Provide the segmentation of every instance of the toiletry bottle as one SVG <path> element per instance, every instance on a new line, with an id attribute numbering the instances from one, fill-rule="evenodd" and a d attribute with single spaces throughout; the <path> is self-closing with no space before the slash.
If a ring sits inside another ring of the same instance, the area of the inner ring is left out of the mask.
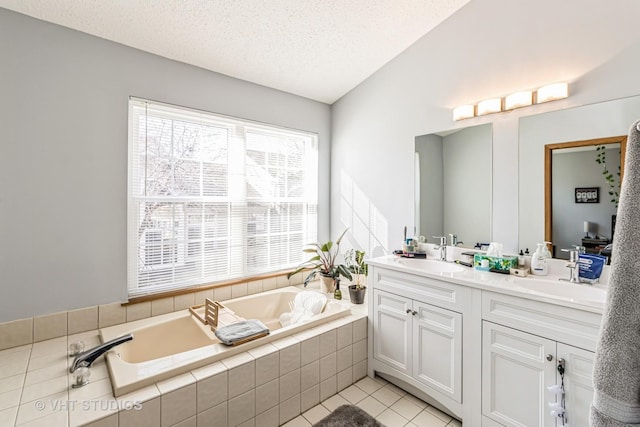
<path id="1" fill-rule="evenodd" d="M 523 268 L 525 264 L 525 258 L 524 254 L 522 250 L 521 249 L 518 255 L 518 266 L 519 268 Z"/>
<path id="2" fill-rule="evenodd" d="M 548 274 L 547 258 L 544 252 L 543 248 L 544 244 L 539 242 L 537 245 L 537 249 L 533 255 L 531 261 L 531 270 L 532 274 L 537 275 L 543 276 Z"/>
<path id="3" fill-rule="evenodd" d="M 334 299 L 339 300 L 343 299 L 342 298 L 342 294 L 340 288 L 340 279 L 338 278 L 335 279 L 335 284 L 336 288 L 334 292 Z"/>

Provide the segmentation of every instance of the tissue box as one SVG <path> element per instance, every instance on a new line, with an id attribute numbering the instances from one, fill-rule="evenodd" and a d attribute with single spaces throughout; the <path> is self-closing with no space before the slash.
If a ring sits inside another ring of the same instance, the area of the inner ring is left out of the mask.
<path id="1" fill-rule="evenodd" d="M 488 256 L 484 254 L 480 254 L 476 253 L 474 256 L 474 269 L 485 271 L 493 269 L 509 272 L 511 268 L 517 267 L 517 256 L 508 256 L 498 257 Z M 482 260 L 488 260 L 489 267 L 482 267 Z"/>

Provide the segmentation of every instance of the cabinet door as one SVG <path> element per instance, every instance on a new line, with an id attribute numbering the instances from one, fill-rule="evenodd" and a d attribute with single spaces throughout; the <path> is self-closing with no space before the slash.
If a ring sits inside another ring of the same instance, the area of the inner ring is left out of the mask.
<path id="1" fill-rule="evenodd" d="M 556 342 L 548 339 L 491 323 L 483 320 L 482 366 L 482 414 L 503 425 L 510 427 L 555 427 L 555 418 L 551 416 L 547 402 L 556 400 L 546 388 L 556 383 L 556 362 L 555 358 Z M 547 354 L 552 354 L 552 361 L 547 360 Z"/>
<path id="2" fill-rule="evenodd" d="M 461 314 L 420 302 L 414 300 L 413 337 L 413 375 L 419 381 L 461 403 L 461 400 L 462 338 L 462 318 Z"/>
<path id="3" fill-rule="evenodd" d="M 374 358 L 386 363 L 408 375 L 411 375 L 411 334 L 412 300 L 379 290 L 374 290 Z"/>
<path id="4" fill-rule="evenodd" d="M 560 343 L 557 343 L 557 354 L 558 360 L 562 358 L 565 362 L 565 376 L 564 380 L 565 392 L 565 402 L 567 422 L 573 426 L 588 426 L 590 406 L 594 394 L 592 373 L 595 353 Z M 558 374 L 558 384 L 560 384 L 560 377 Z"/>

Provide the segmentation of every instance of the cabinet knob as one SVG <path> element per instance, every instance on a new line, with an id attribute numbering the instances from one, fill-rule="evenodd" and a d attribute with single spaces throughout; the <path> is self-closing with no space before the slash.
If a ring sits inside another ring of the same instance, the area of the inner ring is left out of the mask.
<path id="1" fill-rule="evenodd" d="M 548 361 L 552 361 L 553 360 L 553 356 L 552 354 L 548 354 L 547 353 L 546 358 Z"/>
<path id="2" fill-rule="evenodd" d="M 412 310 L 410 309 L 406 309 L 406 313 L 408 314 L 412 312 Z"/>
<path id="3" fill-rule="evenodd" d="M 418 312 L 417 311 L 413 311 L 412 313 L 414 316 L 418 314 Z"/>

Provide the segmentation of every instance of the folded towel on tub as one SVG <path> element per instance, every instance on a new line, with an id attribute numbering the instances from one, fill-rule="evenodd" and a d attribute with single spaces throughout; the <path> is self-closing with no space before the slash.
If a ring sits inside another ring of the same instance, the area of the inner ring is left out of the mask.
<path id="1" fill-rule="evenodd" d="M 262 336 L 269 334 L 269 330 L 260 320 L 254 319 L 249 319 L 223 326 L 216 329 L 215 334 L 218 339 L 225 345 L 233 345 L 241 341 L 249 340 L 249 339 Z"/>

